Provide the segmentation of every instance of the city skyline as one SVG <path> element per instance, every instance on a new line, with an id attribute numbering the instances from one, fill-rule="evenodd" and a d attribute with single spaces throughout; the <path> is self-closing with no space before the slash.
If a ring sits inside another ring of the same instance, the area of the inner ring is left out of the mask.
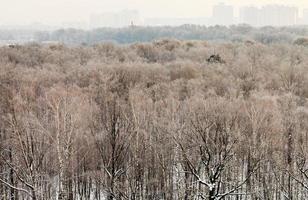
<path id="1" fill-rule="evenodd" d="M 90 28 L 105 27 L 123 27 L 132 25 L 151 26 L 169 25 L 176 26 L 186 24 L 213 25 L 223 25 L 227 26 L 235 24 L 247 24 L 258 27 L 263 26 L 287 26 L 308 24 L 308 9 L 303 9 L 301 13 L 298 7 L 292 6 L 288 6 L 280 4 L 269 4 L 261 6 L 244 6 L 237 8 L 232 5 L 223 3 L 219 3 L 212 6 L 212 13 L 210 17 L 180 18 L 146 18 L 142 16 L 138 10 L 123 10 L 119 12 L 109 12 L 97 14 L 93 14 L 90 16 L 89 25 Z M 238 13 L 236 13 L 236 9 L 238 9 Z"/>
<path id="2" fill-rule="evenodd" d="M 129 26 L 132 24 L 143 26 L 149 26 L 168 25 L 175 26 L 185 24 L 214 25 L 226 25 L 226 26 L 245 23 L 254 26 L 265 26 L 269 25 L 276 26 L 303 25 L 308 24 L 308 8 L 300 8 L 296 6 L 281 4 L 255 4 L 238 6 L 228 3 L 218 2 L 220 3 L 213 4 L 210 8 L 210 15 L 196 16 L 165 17 L 163 16 L 151 17 L 144 15 L 139 9 L 124 9 L 117 11 L 107 11 L 93 12 L 83 19 L 84 18 L 78 18 L 70 21 L 66 20 L 56 23 L 46 23 L 42 20 L 39 20 L 22 24 L 4 24 L 0 19 L 0 24 L 1 28 L 7 28 L 26 27 L 32 29 L 46 29 L 66 28 L 91 29 L 101 27 L 116 27 L 114 28 Z"/>
<path id="3" fill-rule="evenodd" d="M 223 1 L 217 0 L 193 0 L 189 1 L 183 0 L 118 0 L 111 1 L 105 0 L 55 0 L 51 1 L 45 0 L 9 0 L 0 0 L 1 5 L 0 12 L 0 25 L 21 25 L 35 23 L 37 22 L 50 25 L 58 25 L 64 22 L 77 21 L 88 21 L 90 14 L 98 14 L 106 12 L 119 12 L 122 10 L 138 10 L 144 18 L 189 18 L 210 17 L 212 14 L 212 6 L 222 2 L 237 7 L 253 5 L 260 6 L 268 4 L 281 4 L 285 5 L 296 6 L 300 9 L 308 8 L 308 2 L 301 0 L 285 0 L 281 1 L 275 0 L 222 0 Z M 237 16 L 239 11 L 234 11 Z"/>

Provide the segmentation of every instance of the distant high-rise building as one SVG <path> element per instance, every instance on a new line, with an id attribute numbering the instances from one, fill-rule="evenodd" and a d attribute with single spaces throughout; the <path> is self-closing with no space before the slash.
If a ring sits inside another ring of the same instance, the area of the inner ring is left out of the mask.
<path id="1" fill-rule="evenodd" d="M 260 24 L 260 10 L 256 7 L 252 7 L 252 6 L 250 7 L 244 7 L 240 9 L 240 19 L 241 23 L 249 24 L 250 25 L 255 26 L 259 26 Z"/>
<path id="2" fill-rule="evenodd" d="M 302 23 L 304 24 L 308 24 L 308 9 L 304 9 L 303 12 Z"/>
<path id="3" fill-rule="evenodd" d="M 272 26 L 287 26 L 294 25 L 297 23 L 298 15 L 298 9 L 294 7 L 291 7 L 279 5 L 268 5 L 263 7 L 262 7 L 260 12 L 260 25 L 263 26 L 271 25 Z"/>
<path id="4" fill-rule="evenodd" d="M 219 4 L 214 6 L 213 9 L 213 14 L 212 16 L 213 24 L 218 25 L 232 25 L 234 22 L 234 11 L 233 6 L 229 5 L 226 5 L 222 3 Z"/>
<path id="5" fill-rule="evenodd" d="M 136 25 L 140 25 L 142 20 L 141 19 L 138 11 L 132 10 L 126 10 L 116 13 L 105 13 L 96 15 L 92 15 L 90 18 L 90 27 L 92 28 L 105 27 L 124 27 L 129 26 L 132 24 Z"/>
<path id="6" fill-rule="evenodd" d="M 249 24 L 253 26 L 288 26 L 297 24 L 298 18 L 298 9 L 295 7 L 291 7 L 279 5 L 266 5 L 259 9 L 260 8 L 254 7 L 244 7 L 240 9 L 240 14 L 241 22 Z"/>

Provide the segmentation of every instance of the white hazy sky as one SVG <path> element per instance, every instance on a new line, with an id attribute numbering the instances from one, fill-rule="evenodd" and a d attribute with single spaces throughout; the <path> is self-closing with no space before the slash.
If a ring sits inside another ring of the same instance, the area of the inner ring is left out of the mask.
<path id="1" fill-rule="evenodd" d="M 300 8 L 308 8 L 308 0 L 0 0 L 0 25 L 18 24 L 20 25 L 38 22 L 52 25 L 70 21 L 88 21 L 90 14 L 97 13 L 118 11 L 128 9 L 134 9 L 139 11 L 142 16 L 147 17 L 206 17 L 211 15 L 212 5 L 222 2 L 236 6 L 251 5 L 278 4 L 282 4 L 296 6 Z"/>

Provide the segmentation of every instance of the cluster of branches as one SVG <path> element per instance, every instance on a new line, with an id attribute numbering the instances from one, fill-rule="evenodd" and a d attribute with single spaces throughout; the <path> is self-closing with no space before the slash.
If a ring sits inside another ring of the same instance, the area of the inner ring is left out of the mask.
<path id="1" fill-rule="evenodd" d="M 203 41 L 160 40 L 155 42 L 120 46 L 108 43 L 87 47 L 69 47 L 62 45 L 36 45 L 0 47 L 0 199 L 10 200 L 27 199 L 37 200 L 62 199 L 201 199 L 217 200 L 222 199 L 308 199 L 308 88 L 308 48 L 296 45 L 266 45 L 250 42 L 231 44 L 209 44 Z M 219 59 L 212 63 L 210 57 Z"/>

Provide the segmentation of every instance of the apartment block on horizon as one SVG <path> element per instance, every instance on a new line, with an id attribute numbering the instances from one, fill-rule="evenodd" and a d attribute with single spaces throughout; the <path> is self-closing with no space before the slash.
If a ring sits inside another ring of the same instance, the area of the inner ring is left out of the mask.
<path id="1" fill-rule="evenodd" d="M 298 21 L 298 9 L 299 8 L 280 5 L 267 5 L 260 8 L 254 7 L 253 6 L 249 7 L 244 7 L 240 9 L 240 19 L 241 23 L 245 23 L 249 24 L 253 26 L 289 26 L 296 25 Z"/>

